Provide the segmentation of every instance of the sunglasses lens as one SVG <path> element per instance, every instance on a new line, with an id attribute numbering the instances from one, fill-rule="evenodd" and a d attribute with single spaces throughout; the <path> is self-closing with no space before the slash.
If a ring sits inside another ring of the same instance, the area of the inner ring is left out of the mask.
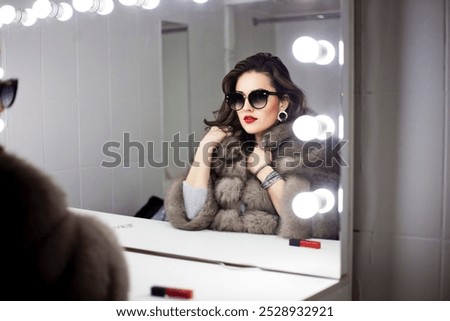
<path id="1" fill-rule="evenodd" d="M 15 100 L 16 92 L 17 87 L 15 83 L 7 83 L 2 86 L 0 92 L 0 97 L 2 105 L 7 108 L 11 106 Z"/>
<path id="2" fill-rule="evenodd" d="M 242 108 L 244 104 L 244 98 L 242 94 L 238 93 L 231 93 L 227 95 L 226 99 L 228 104 L 230 108 L 234 110 L 238 110 Z"/>
<path id="3" fill-rule="evenodd" d="M 261 90 L 257 90 L 250 93 L 249 98 L 250 104 L 255 108 L 261 108 L 265 107 L 267 103 L 268 93 L 265 91 Z"/>

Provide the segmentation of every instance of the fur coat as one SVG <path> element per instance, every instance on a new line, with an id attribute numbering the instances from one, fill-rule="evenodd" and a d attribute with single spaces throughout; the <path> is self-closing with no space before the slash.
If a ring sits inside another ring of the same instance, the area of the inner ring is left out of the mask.
<path id="1" fill-rule="evenodd" d="M 93 218 L 76 215 L 68 211 L 64 195 L 47 176 L 20 159 L 4 152 L 0 145 L 0 198 L 2 230 L 0 237 L 2 249 L 2 263 L 0 268 L 1 288 L 0 300 L 126 300 L 128 295 L 128 272 L 122 249 L 118 244 L 111 230 Z"/>
<path id="2" fill-rule="evenodd" d="M 165 200 L 165 208 L 169 220 L 174 227 L 187 230 L 213 229 L 223 231 L 245 232 L 263 234 L 276 234 L 288 238 L 315 238 L 338 239 L 339 233 L 339 216 L 336 206 L 329 212 L 325 214 L 317 214 L 309 219 L 303 219 L 296 216 L 292 209 L 292 201 L 297 194 L 303 191 L 315 190 L 319 188 L 327 188 L 333 192 L 336 199 L 340 175 L 339 164 L 331 158 L 332 148 L 331 138 L 327 141 L 316 141 L 304 143 L 296 138 L 292 131 L 292 121 L 273 126 L 264 136 L 264 145 L 272 154 L 272 167 L 281 174 L 286 183 L 282 210 L 284 215 L 278 215 L 272 204 L 267 191 L 261 188 L 259 180 L 246 169 L 246 157 L 242 150 L 238 133 L 225 138 L 215 151 L 211 167 L 211 174 L 208 186 L 206 203 L 194 219 L 190 220 L 186 215 L 182 189 L 182 183 L 187 174 L 175 181 L 168 191 Z"/>

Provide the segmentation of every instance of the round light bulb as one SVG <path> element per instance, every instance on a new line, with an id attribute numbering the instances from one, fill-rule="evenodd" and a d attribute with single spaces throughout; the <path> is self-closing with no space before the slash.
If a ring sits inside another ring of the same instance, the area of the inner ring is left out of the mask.
<path id="1" fill-rule="evenodd" d="M 309 141 L 315 138 L 319 135 L 320 131 L 320 125 L 316 118 L 312 116 L 308 115 L 303 115 L 296 119 L 293 124 L 292 127 L 294 133 L 300 140 L 305 141 Z"/>
<path id="2" fill-rule="evenodd" d="M 119 0 L 119 2 L 123 5 L 128 6 L 132 6 L 137 4 L 138 0 Z"/>
<path id="3" fill-rule="evenodd" d="M 77 11 L 80 12 L 86 12 L 90 10 L 94 5 L 94 0 L 73 0 L 72 3 L 73 8 Z"/>
<path id="4" fill-rule="evenodd" d="M 320 202 L 317 196 L 312 192 L 302 192 L 295 196 L 292 203 L 292 208 L 295 215 L 301 218 L 306 219 L 310 218 L 317 214 L 320 208 Z"/>
<path id="5" fill-rule="evenodd" d="M 113 0 L 104 0 L 101 4 L 99 9 L 98 9 L 97 13 L 101 15 L 107 15 L 111 13 L 114 9 L 114 4 Z"/>
<path id="6" fill-rule="evenodd" d="M 310 37 L 306 36 L 298 37 L 294 42 L 292 46 L 292 51 L 295 58 L 299 61 L 303 63 L 310 63 L 315 62 L 320 55 L 321 49 L 318 42 L 314 39 Z"/>
<path id="7" fill-rule="evenodd" d="M 59 4 L 59 9 L 58 13 L 56 17 L 59 21 L 66 21 L 70 19 L 73 15 L 73 7 L 68 4 L 63 2 Z"/>
<path id="8" fill-rule="evenodd" d="M 329 42 L 325 40 L 320 40 L 318 41 L 319 47 L 320 45 L 322 49 L 321 51 L 321 55 L 315 60 L 316 64 L 322 65 L 326 65 L 331 63 L 334 59 L 336 55 L 336 51 L 333 45 Z"/>
<path id="9" fill-rule="evenodd" d="M 320 129 L 317 138 L 321 140 L 325 140 L 326 139 L 334 133 L 335 129 L 335 125 L 333 120 L 329 116 L 321 114 L 315 117 L 317 121 L 318 121 L 320 125 Z"/>
<path id="10" fill-rule="evenodd" d="M 0 22 L 3 24 L 9 24 L 13 22 L 15 20 L 16 16 L 16 10 L 13 6 L 9 5 L 5 5 L 0 8 Z"/>
<path id="11" fill-rule="evenodd" d="M 24 10 L 21 22 L 23 26 L 31 26 L 35 24 L 37 20 L 37 18 L 33 10 L 29 8 L 28 8 Z"/>
<path id="12" fill-rule="evenodd" d="M 208 0 L 192 0 L 195 2 L 201 4 L 208 2 Z"/>
<path id="13" fill-rule="evenodd" d="M 333 193 L 327 189 L 321 188 L 322 189 L 318 189 L 313 192 L 315 194 L 319 201 L 320 205 L 318 210 L 318 214 L 319 213 L 323 214 L 328 212 L 334 207 L 335 203 L 335 199 Z"/>
<path id="14" fill-rule="evenodd" d="M 3 132 L 4 128 L 5 130 L 6 125 L 3 119 L 0 118 L 0 133 Z"/>
<path id="15" fill-rule="evenodd" d="M 145 0 L 144 5 L 143 3 L 142 8 L 149 10 L 154 9 L 159 6 L 160 2 L 160 0 Z"/>
<path id="16" fill-rule="evenodd" d="M 36 17 L 40 19 L 43 19 L 48 18 L 52 11 L 52 6 L 49 0 L 38 0 L 36 1 L 35 1 L 32 7 L 32 9 Z"/>

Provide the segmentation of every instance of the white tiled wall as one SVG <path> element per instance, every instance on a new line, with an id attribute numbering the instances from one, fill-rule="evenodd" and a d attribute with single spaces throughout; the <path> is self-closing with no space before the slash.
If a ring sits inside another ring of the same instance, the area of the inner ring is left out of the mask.
<path id="1" fill-rule="evenodd" d="M 19 24 L 12 24 L 1 28 L 1 61 L 7 77 L 19 78 L 19 89 L 15 106 L 2 116 L 7 122 L 7 129 L 0 136 L 0 141 L 8 150 L 17 154 L 48 173 L 66 192 L 69 205 L 103 211 L 132 215 L 153 195 L 164 197 L 164 172 L 158 168 L 138 168 L 138 160 L 147 160 L 147 151 L 139 157 L 137 149 L 131 149 L 130 167 L 102 168 L 101 161 L 112 161 L 102 153 L 103 144 L 110 141 L 124 142 L 124 134 L 129 132 L 131 141 L 145 143 L 152 141 L 159 147 L 163 138 L 163 123 L 164 117 L 161 82 L 161 19 L 189 24 L 191 33 L 205 34 L 191 37 L 189 51 L 190 64 L 195 73 L 190 79 L 192 92 L 191 105 L 197 106 L 193 130 L 201 130 L 206 111 L 210 112 L 217 107 L 206 100 L 216 103 L 221 95 L 220 85 L 224 70 L 223 45 L 223 14 L 217 10 L 219 4 L 213 3 L 206 7 L 187 2 L 174 9 L 172 5 L 175 1 L 163 1 L 158 8 L 150 11 L 121 5 L 117 2 L 113 14 L 104 17 L 93 13 L 76 13 L 72 19 L 66 22 L 50 19 L 39 21 L 34 26 L 27 28 Z M 1 0 L 0 5 L 11 4 L 18 8 L 32 7 L 33 0 Z M 218 79 L 204 77 L 205 67 Z M 155 159 L 161 159 L 161 148 L 155 148 Z M 218 94 L 205 96 L 203 92 L 214 91 Z M 211 27 L 205 27 L 203 23 L 209 23 Z"/>
<path id="2" fill-rule="evenodd" d="M 357 3 L 356 13 L 361 22 L 356 27 L 361 36 L 357 39 L 359 60 L 357 72 L 362 81 L 357 84 L 356 127 L 356 136 L 354 264 L 354 298 L 365 300 L 450 300 L 450 265 L 449 240 L 448 177 L 450 166 L 447 154 L 450 149 L 448 133 L 449 120 L 448 91 L 445 85 L 448 80 L 448 40 L 446 36 L 448 5 L 445 0 L 424 1 L 420 0 L 365 0 Z"/>

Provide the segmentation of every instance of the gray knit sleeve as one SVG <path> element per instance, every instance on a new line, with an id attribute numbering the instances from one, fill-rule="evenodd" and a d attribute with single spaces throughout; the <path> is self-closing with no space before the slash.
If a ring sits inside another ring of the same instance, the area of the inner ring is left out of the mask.
<path id="1" fill-rule="evenodd" d="M 205 204 L 207 199 L 207 188 L 194 188 L 189 185 L 186 181 L 183 181 L 183 195 L 186 212 L 187 217 L 191 220 L 195 218 Z"/>

